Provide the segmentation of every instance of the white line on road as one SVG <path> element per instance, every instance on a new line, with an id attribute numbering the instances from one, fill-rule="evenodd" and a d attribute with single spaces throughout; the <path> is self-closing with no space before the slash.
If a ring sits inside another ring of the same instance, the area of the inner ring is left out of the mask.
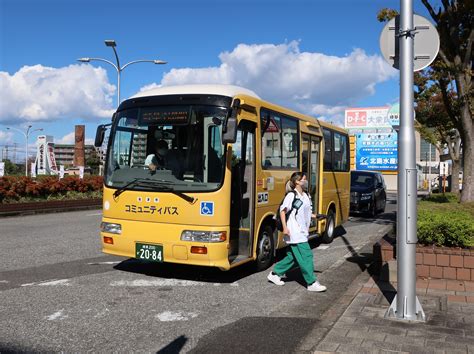
<path id="1" fill-rule="evenodd" d="M 104 262 L 99 262 L 87 263 L 87 265 L 109 265 L 118 264 L 122 262 L 123 261 L 108 261 Z"/>
<path id="2" fill-rule="evenodd" d="M 321 245 L 317 247 L 317 249 L 324 250 L 328 249 L 330 246 L 328 245 Z"/>
<path id="3" fill-rule="evenodd" d="M 23 287 L 28 286 L 58 286 L 56 285 L 65 286 L 70 286 L 69 279 L 61 279 L 59 280 L 52 280 L 40 282 L 28 283 L 20 285 Z"/>
<path id="4" fill-rule="evenodd" d="M 102 211 L 101 213 L 87 214 L 85 215 L 88 216 L 97 216 L 102 215 Z"/>
<path id="5" fill-rule="evenodd" d="M 114 281 L 109 284 L 112 286 L 129 286 L 136 287 L 171 286 L 200 286 L 208 284 L 204 282 L 189 281 L 187 280 L 171 279 L 167 279 L 145 280 L 141 280 L 134 280 L 130 281 L 126 280 Z"/>
<path id="6" fill-rule="evenodd" d="M 0 280 L 0 283 L 9 283 L 9 281 L 5 280 Z"/>
<path id="7" fill-rule="evenodd" d="M 156 316 L 159 320 L 163 322 L 178 321 L 186 321 L 190 319 L 190 318 L 194 318 L 198 316 L 198 313 L 190 312 L 189 313 L 177 312 L 166 311 L 162 313 L 161 313 Z"/>
<path id="8" fill-rule="evenodd" d="M 65 309 L 60 309 L 62 310 L 56 312 L 49 316 L 46 316 L 45 319 L 52 321 L 57 319 L 61 320 L 66 318 L 69 316 L 63 314 L 64 310 Z"/>

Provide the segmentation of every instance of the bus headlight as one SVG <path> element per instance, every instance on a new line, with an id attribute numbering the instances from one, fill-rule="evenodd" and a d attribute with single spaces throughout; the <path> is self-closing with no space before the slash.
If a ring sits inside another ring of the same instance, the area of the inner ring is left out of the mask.
<path id="1" fill-rule="evenodd" d="M 227 240 L 227 236 L 225 231 L 202 231 L 184 230 L 181 235 L 181 241 L 206 242 L 223 242 Z"/>
<path id="2" fill-rule="evenodd" d="M 121 225 L 119 224 L 114 223 L 102 222 L 100 228 L 102 232 L 110 233 L 115 234 L 121 234 Z"/>

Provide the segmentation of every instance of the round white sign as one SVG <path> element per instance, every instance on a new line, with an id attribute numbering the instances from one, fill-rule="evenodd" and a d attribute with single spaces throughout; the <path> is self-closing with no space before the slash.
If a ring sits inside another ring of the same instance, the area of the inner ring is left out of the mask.
<path id="1" fill-rule="evenodd" d="M 438 33 L 434 25 L 427 18 L 414 14 L 414 25 L 415 29 L 414 34 L 414 71 L 422 70 L 431 64 L 437 56 L 439 50 L 440 42 Z M 386 61 L 394 68 L 399 69 L 399 51 L 398 38 L 397 34 L 399 33 L 399 17 L 398 15 L 386 24 L 381 33 L 379 42 L 382 54 Z"/>

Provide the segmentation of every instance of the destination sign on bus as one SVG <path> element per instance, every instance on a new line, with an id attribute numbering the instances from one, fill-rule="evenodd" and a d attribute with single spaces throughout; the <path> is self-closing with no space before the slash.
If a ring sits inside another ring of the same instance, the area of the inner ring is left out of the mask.
<path id="1" fill-rule="evenodd" d="M 163 107 L 143 108 L 141 112 L 141 122 L 148 125 L 155 124 L 159 125 L 164 124 L 168 125 L 181 124 L 187 124 L 189 120 L 189 107 L 185 108 L 177 106 L 171 107 Z"/>

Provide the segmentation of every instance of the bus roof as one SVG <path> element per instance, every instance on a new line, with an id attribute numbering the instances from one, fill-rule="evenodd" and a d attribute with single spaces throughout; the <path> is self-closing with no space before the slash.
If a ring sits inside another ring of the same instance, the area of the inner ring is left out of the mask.
<path id="1" fill-rule="evenodd" d="M 331 123 L 323 121 L 324 120 L 319 120 L 319 122 L 322 127 L 326 127 L 337 131 L 342 132 L 347 134 L 348 133 L 347 129 L 343 128 L 344 127 L 337 126 Z"/>
<path id="2" fill-rule="evenodd" d="M 260 97 L 254 92 L 248 89 L 237 86 L 229 85 L 225 85 L 214 84 L 210 85 L 188 85 L 170 86 L 166 86 L 160 87 L 145 91 L 140 92 L 130 98 L 154 96 L 182 94 L 200 94 L 219 95 L 224 96 L 233 97 L 237 95 L 246 95 L 260 99 Z"/>

